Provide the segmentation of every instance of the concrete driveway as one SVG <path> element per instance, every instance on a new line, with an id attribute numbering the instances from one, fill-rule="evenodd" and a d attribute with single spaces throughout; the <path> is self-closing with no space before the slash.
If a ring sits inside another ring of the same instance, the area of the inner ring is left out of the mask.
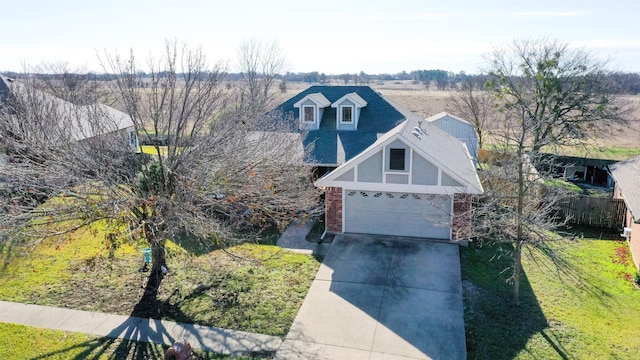
<path id="1" fill-rule="evenodd" d="M 458 246 L 454 244 L 367 235 L 338 235 L 334 240 L 286 339 L 276 354 L 277 359 L 466 359 L 466 351 L 459 255 Z"/>

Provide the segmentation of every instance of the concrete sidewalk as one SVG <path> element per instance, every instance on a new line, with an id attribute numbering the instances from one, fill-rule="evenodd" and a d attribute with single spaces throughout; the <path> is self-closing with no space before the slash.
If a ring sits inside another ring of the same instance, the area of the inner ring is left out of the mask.
<path id="1" fill-rule="evenodd" d="M 189 342 L 193 349 L 201 349 L 205 351 L 228 354 L 240 354 L 254 352 L 267 352 L 276 351 L 283 341 L 279 337 L 191 324 L 186 324 L 167 321 L 101 313 L 0 301 L 0 322 L 19 324 L 36 327 L 83 333 L 107 337 L 161 344 L 171 345 L 176 341 L 183 339 Z"/>

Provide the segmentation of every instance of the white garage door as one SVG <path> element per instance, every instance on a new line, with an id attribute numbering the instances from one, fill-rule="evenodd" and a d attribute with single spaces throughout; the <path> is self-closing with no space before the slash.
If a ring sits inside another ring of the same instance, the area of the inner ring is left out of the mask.
<path id="1" fill-rule="evenodd" d="M 449 195 L 433 195 L 346 190 L 344 195 L 345 201 L 345 232 L 404 236 L 445 239 L 450 239 L 451 229 L 451 221 L 452 199 Z"/>

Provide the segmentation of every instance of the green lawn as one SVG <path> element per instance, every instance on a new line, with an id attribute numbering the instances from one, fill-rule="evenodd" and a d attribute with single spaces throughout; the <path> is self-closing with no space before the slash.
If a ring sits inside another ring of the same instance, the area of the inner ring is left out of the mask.
<path id="1" fill-rule="evenodd" d="M 588 145 L 586 146 L 567 146 L 551 149 L 551 152 L 560 155 L 583 157 L 589 158 L 617 160 L 624 160 L 640 155 L 640 148 L 616 147 L 601 147 Z"/>
<path id="2" fill-rule="evenodd" d="M 76 232 L 67 238 L 48 240 L 33 250 L 7 245 L 0 247 L 0 257 L 5 260 L 0 272 L 0 299 L 4 300 L 110 313 L 148 317 L 234 329 L 278 336 L 286 335 L 320 265 L 320 260 L 311 256 L 292 253 L 275 246 L 248 243 L 224 248 L 200 247 L 185 243 L 181 245 L 170 242 L 167 249 L 169 273 L 164 279 L 156 303 L 137 307 L 148 273 L 139 271 L 143 262 L 141 250 L 146 244 L 124 239 L 111 258 L 99 225 Z M 60 334 L 55 336 L 67 337 L 71 343 L 83 343 L 87 341 L 105 341 Z M 37 351 L 44 354 L 50 347 L 44 343 Z M 37 333 L 31 337 L 37 339 L 41 336 Z"/>
<path id="3" fill-rule="evenodd" d="M 511 303 L 511 286 L 505 282 L 508 272 L 499 273 L 509 265 L 508 247 L 502 246 L 508 251 L 500 251 L 500 246 L 470 247 L 462 250 L 463 282 L 465 301 L 465 318 L 469 359 L 623 359 L 640 358 L 640 291 L 631 283 L 636 271 L 630 260 L 628 248 L 624 242 L 609 240 L 600 240 L 596 237 L 583 239 L 571 244 L 562 243 L 555 246 L 555 250 L 566 262 L 557 268 L 542 254 L 534 250 L 523 261 L 525 276 L 521 287 L 522 303 L 519 307 Z"/>
<path id="4" fill-rule="evenodd" d="M 0 323 L 0 348 L 0 359 L 58 359 L 62 360 L 73 359 L 102 359 L 106 360 L 143 359 L 163 359 L 167 346 L 102 337 L 96 337 L 89 335 L 31 327 L 20 325 Z M 220 354 L 208 353 L 196 350 L 193 359 L 253 359 L 257 357 L 243 356 L 234 357 Z"/>

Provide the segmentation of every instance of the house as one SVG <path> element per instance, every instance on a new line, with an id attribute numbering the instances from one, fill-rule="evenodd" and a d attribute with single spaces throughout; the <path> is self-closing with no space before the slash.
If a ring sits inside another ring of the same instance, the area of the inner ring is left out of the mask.
<path id="1" fill-rule="evenodd" d="M 476 166 L 478 163 L 478 154 L 479 142 L 476 130 L 473 124 L 463 119 L 445 112 L 440 113 L 426 119 L 424 119 L 463 142 L 466 146 Z"/>
<path id="2" fill-rule="evenodd" d="M 312 86 L 280 105 L 277 109 L 294 122 L 294 127 L 307 133 L 303 146 L 311 149 L 307 163 L 320 169 L 319 175 L 325 174 L 313 184 L 325 190 L 325 225 L 328 233 L 360 233 L 454 240 L 468 239 L 471 213 L 471 196 L 484 193 L 476 171 L 476 157 L 469 154 L 469 146 L 477 152 L 477 135 L 469 122 L 446 113 L 442 113 L 425 120 L 391 101 L 367 86 Z"/>
<path id="3" fill-rule="evenodd" d="M 128 114 L 103 104 L 77 105 L 38 90 L 28 88 L 20 82 L 0 74 L 0 110 L 10 114 L 14 113 L 22 100 L 28 97 L 31 102 L 37 102 L 52 118 L 50 123 L 42 125 L 51 136 L 58 136 L 62 139 L 69 139 L 73 141 L 88 141 L 93 138 L 109 134 L 116 135 L 118 148 L 139 152 L 140 150 L 137 132 L 132 119 Z"/>
<path id="4" fill-rule="evenodd" d="M 611 165 L 610 170 L 611 174 L 616 181 L 613 196 L 614 198 L 623 199 L 627 208 L 626 214 L 624 219 L 622 236 L 625 237 L 630 247 L 634 263 L 640 271 L 640 155 L 639 156 Z"/>

